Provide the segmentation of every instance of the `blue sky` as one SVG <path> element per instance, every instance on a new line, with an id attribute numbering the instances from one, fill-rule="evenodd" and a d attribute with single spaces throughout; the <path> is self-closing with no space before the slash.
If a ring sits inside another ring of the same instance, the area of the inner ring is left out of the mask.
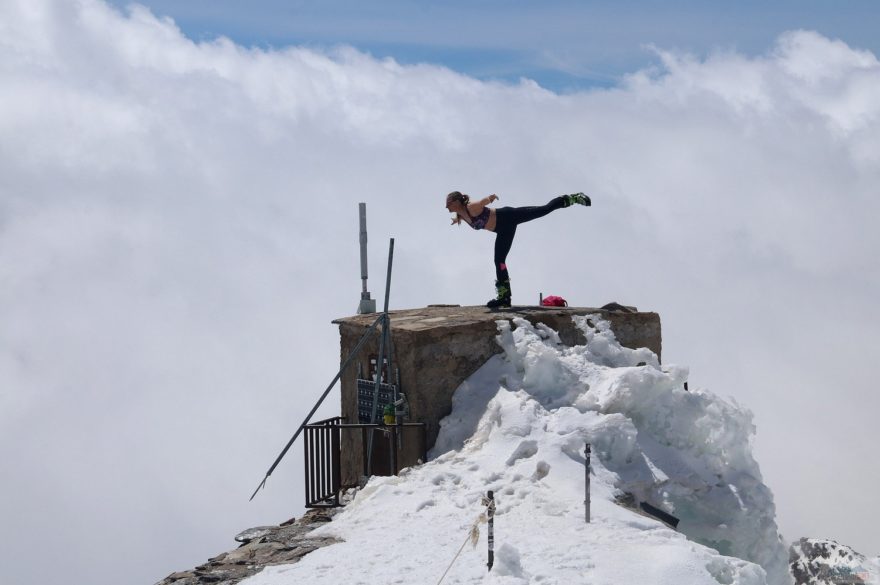
<path id="1" fill-rule="evenodd" d="M 556 91 L 614 85 L 621 75 L 652 65 L 657 60 L 649 45 L 704 55 L 715 50 L 733 50 L 748 55 L 763 54 L 782 31 L 798 29 L 815 30 L 830 38 L 837 38 L 854 47 L 880 52 L 876 26 L 880 19 L 880 3 L 870 0 L 838 2 L 807 0 L 725 2 L 630 0 L 607 2 L 561 0 L 538 2 L 487 0 L 433 3 L 393 0 L 380 2 L 257 0 L 245 3 L 231 0 L 146 0 L 141 2 L 157 15 L 170 16 L 191 39 L 204 40 L 225 36 L 241 44 L 274 48 L 289 45 L 323 48 L 345 43 L 380 58 L 391 57 L 403 64 L 425 62 L 440 64 L 478 78 L 515 81 L 524 76 Z M 131 3 L 126 0 L 114 0 L 110 3 L 123 7 Z"/>

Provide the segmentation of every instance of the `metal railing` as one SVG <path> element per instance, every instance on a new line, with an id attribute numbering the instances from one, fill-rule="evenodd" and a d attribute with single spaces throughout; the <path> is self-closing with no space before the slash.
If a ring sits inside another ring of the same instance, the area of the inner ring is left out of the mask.
<path id="1" fill-rule="evenodd" d="M 305 425 L 303 434 L 305 474 L 305 499 L 307 508 L 326 507 L 334 507 L 339 506 L 339 495 L 341 480 L 340 457 L 340 430 L 339 426 L 345 419 L 341 417 L 336 417 Z"/>
<path id="2" fill-rule="evenodd" d="M 388 440 L 374 443 L 373 449 L 380 448 L 382 444 L 387 444 L 387 467 L 376 474 L 395 475 L 400 471 L 399 444 L 402 433 L 408 429 L 419 428 L 422 451 L 422 461 L 426 461 L 426 423 L 402 423 L 390 425 L 374 424 L 344 424 L 345 417 L 336 417 L 305 425 L 303 431 L 305 478 L 305 508 L 336 507 L 341 505 L 339 497 L 342 487 L 341 462 L 341 431 L 346 430 L 360 430 L 363 449 L 364 475 L 369 476 L 374 474 L 370 468 L 371 459 L 368 455 L 368 431 L 379 432 Z"/>

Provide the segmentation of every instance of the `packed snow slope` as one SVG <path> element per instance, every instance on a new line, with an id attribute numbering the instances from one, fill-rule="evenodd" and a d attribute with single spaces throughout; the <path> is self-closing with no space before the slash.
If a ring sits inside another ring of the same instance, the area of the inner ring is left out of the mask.
<path id="1" fill-rule="evenodd" d="M 436 584 L 452 562 L 444 583 L 663 585 L 780 585 L 792 583 L 787 570 L 787 551 L 778 534 L 771 491 L 764 485 L 749 443 L 755 430 L 749 410 L 702 389 L 685 390 L 686 368 L 660 364 L 652 351 L 626 349 L 616 341 L 608 323 L 593 315 L 574 319 L 587 338 L 586 345 L 565 348 L 554 330 L 519 319 L 497 322 L 502 353 L 492 358 L 455 391 L 452 413 L 445 419 L 429 462 L 395 477 L 373 477 L 331 524 L 318 530 L 345 541 L 313 552 L 294 565 L 271 567 L 244 582 L 248 585 L 383 583 Z M 491 573 L 486 568 L 486 527 L 483 523 L 476 548 L 469 544 L 455 557 L 484 508 L 481 501 L 488 489 L 496 493 L 495 537 L 496 559 Z M 678 531 L 619 503 L 625 493 L 679 517 Z M 591 524 L 584 521 L 584 443 L 592 443 Z"/>

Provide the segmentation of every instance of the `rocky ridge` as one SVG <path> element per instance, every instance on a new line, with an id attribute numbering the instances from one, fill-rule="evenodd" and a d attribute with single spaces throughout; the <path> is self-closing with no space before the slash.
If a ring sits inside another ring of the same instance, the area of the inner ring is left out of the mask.
<path id="1" fill-rule="evenodd" d="M 307 554 L 319 548 L 336 543 L 339 540 L 329 537 L 316 537 L 309 535 L 314 529 L 329 522 L 338 509 L 316 509 L 308 511 L 298 519 L 292 519 L 276 526 L 263 526 L 248 529 L 238 534 L 234 539 L 242 545 L 235 549 L 212 558 L 205 563 L 191 570 L 176 572 L 161 580 L 155 585 L 233 585 L 259 572 L 266 566 L 295 563 Z"/>

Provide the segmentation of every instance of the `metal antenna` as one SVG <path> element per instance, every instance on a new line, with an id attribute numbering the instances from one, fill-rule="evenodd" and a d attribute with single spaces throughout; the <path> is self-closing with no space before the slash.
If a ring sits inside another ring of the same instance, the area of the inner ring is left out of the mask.
<path id="1" fill-rule="evenodd" d="M 358 309 L 358 314 L 372 313 L 376 313 L 376 304 L 375 300 L 371 298 L 367 288 L 368 271 L 367 264 L 367 239 L 366 216 L 366 203 L 360 202 L 359 207 L 360 237 L 360 262 L 361 268 L 362 290 L 360 303 Z"/>

